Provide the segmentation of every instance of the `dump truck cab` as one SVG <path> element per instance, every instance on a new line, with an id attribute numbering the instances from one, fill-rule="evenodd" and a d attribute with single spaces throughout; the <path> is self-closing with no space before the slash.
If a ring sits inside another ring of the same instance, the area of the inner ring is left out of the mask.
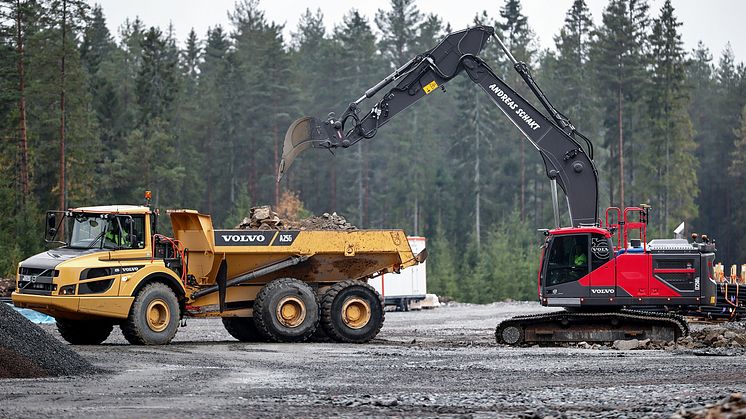
<path id="1" fill-rule="evenodd" d="M 34 309 L 60 319 L 78 320 L 104 317 L 114 319 L 124 319 L 128 316 L 136 289 L 142 279 L 152 274 L 183 296 L 185 288 L 179 283 L 177 273 L 166 267 L 167 259 L 153 259 L 152 239 L 155 213 L 149 207 L 129 205 L 111 205 L 76 208 L 65 211 L 49 211 L 46 217 L 47 225 L 45 241 L 59 246 L 30 257 L 19 264 L 17 280 L 17 290 L 13 297 L 14 303 L 18 306 Z"/>

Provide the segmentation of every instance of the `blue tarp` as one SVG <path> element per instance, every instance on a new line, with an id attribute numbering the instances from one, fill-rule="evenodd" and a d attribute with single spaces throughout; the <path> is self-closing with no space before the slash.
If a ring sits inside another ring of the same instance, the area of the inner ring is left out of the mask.
<path id="1" fill-rule="evenodd" d="M 13 307 L 14 309 L 32 322 L 38 324 L 54 324 L 56 320 L 52 317 L 34 310 L 15 307 Z"/>

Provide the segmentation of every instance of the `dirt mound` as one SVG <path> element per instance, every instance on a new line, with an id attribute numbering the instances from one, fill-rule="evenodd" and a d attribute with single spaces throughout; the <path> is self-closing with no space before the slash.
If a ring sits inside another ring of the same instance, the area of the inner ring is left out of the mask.
<path id="1" fill-rule="evenodd" d="M 10 297 L 12 293 L 15 289 L 15 279 L 7 278 L 0 278 L 0 297 Z"/>
<path id="2" fill-rule="evenodd" d="M 30 378 L 50 376 L 64 376 L 90 374 L 99 371 L 69 347 L 53 337 L 24 317 L 7 304 L 0 303 L 0 378 Z"/>
<path id="3" fill-rule="evenodd" d="M 273 230 L 358 230 L 355 226 L 350 224 L 343 216 L 339 215 L 335 212 L 331 214 L 325 213 L 319 216 L 314 216 L 299 220 L 292 220 L 280 218 L 276 212 L 272 211 L 271 206 L 263 206 L 251 208 L 249 216 L 245 218 L 236 228 L 243 229 Z"/>
<path id="4" fill-rule="evenodd" d="M 714 419 L 737 418 L 742 418 L 746 417 L 746 397 L 741 393 L 732 393 L 730 396 L 723 399 L 714 404 L 707 405 L 703 407 L 694 409 L 681 409 L 670 417 L 676 419 Z"/>

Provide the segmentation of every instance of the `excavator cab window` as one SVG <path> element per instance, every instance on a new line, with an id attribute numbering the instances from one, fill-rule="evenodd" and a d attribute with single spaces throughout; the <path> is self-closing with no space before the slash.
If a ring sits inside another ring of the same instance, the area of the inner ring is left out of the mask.
<path id="1" fill-rule="evenodd" d="M 547 269 L 547 285 L 551 286 L 579 280 L 581 278 L 589 273 L 589 238 L 587 234 L 579 234 L 577 235 L 569 235 L 557 236 L 553 238 L 550 248 Z"/>

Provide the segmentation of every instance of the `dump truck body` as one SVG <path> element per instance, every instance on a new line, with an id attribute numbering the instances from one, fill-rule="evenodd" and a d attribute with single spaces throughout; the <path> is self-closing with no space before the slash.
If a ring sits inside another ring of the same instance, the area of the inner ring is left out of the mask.
<path id="1" fill-rule="evenodd" d="M 155 332 L 185 317 L 217 316 L 253 320 L 257 296 L 266 288 L 262 307 L 266 307 L 276 289 L 293 289 L 315 294 L 314 300 L 323 300 L 324 294 L 337 284 L 353 281 L 356 286 L 364 280 L 386 272 L 393 272 L 418 263 L 407 241 L 405 233 L 400 230 L 317 231 L 215 230 L 210 217 L 192 210 L 169 211 L 174 233 L 174 238 L 154 234 L 153 213 L 148 207 L 120 206 L 80 208 L 69 211 L 73 234 L 90 236 L 78 242 L 91 247 L 66 245 L 31 257 L 20 263 L 13 301 L 16 306 L 33 309 L 50 315 L 71 328 L 93 323 L 116 324 L 132 328 L 134 343 L 166 343 L 142 341 L 132 321 L 138 310 L 142 312 L 143 324 Z M 298 319 L 313 315 L 312 311 L 320 311 L 315 302 L 299 300 L 292 297 L 275 301 L 277 318 L 290 325 L 282 316 Z M 351 302 L 344 307 L 349 318 L 358 309 L 362 316 L 370 316 L 377 303 L 363 289 L 358 306 Z M 109 243 L 111 226 L 129 225 L 129 230 L 114 237 L 130 238 L 126 246 Z M 146 305 L 137 301 L 144 294 L 154 294 Z M 276 340 L 284 340 L 280 337 L 264 336 Z M 335 295 L 344 290 L 334 290 Z"/>

